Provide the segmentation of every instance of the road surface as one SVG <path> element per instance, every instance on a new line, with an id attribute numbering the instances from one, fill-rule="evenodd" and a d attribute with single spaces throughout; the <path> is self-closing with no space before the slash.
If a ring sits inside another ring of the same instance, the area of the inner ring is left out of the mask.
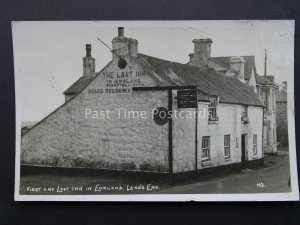
<path id="1" fill-rule="evenodd" d="M 175 186 L 170 188 L 159 191 L 158 193 L 167 194 L 167 193 L 178 194 L 200 194 L 223 193 L 267 193 L 290 192 L 291 189 L 288 183 L 289 178 L 290 174 L 289 165 L 289 157 L 287 151 L 280 151 L 278 156 L 265 156 L 265 167 L 253 170 L 247 169 L 238 173 L 226 175 L 221 177 L 212 177 L 208 179 L 188 184 L 180 185 Z"/>

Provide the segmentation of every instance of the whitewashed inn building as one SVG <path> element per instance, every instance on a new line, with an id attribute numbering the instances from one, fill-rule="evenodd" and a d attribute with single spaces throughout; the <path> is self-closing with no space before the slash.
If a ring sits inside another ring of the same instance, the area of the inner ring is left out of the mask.
<path id="1" fill-rule="evenodd" d="M 264 151 L 276 152 L 273 133 L 269 130 L 274 128 L 272 117 L 273 109 L 264 106 L 276 87 L 271 76 L 259 76 L 256 72 L 254 56 L 238 57 L 211 57 L 210 52 L 212 40 L 208 39 L 194 39 L 194 53 L 190 55 L 190 61 L 186 64 L 169 61 L 138 53 L 138 40 L 125 37 L 123 28 L 118 28 L 118 36 L 112 40 L 112 60 L 99 72 L 95 72 L 95 60 L 91 55 L 91 45 L 86 45 L 86 55 L 83 59 L 83 75 L 64 92 L 65 103 L 52 112 L 23 135 L 21 143 L 21 164 L 26 167 L 92 168 L 113 171 L 130 171 L 149 172 L 161 174 L 192 174 L 196 171 L 200 173 L 215 169 L 251 167 L 263 164 Z M 144 112 L 146 116 L 133 119 L 125 118 L 126 110 Z M 184 118 L 175 117 L 181 113 Z M 163 117 L 163 113 L 173 116 Z M 266 119 L 272 120 L 269 124 Z M 268 143 L 265 139 L 268 134 Z"/>

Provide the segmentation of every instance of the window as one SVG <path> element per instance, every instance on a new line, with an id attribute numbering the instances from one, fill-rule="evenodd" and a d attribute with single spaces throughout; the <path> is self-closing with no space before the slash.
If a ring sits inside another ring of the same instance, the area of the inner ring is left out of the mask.
<path id="1" fill-rule="evenodd" d="M 242 118 L 247 118 L 248 116 L 248 107 L 246 106 L 242 106 Z"/>
<path id="2" fill-rule="evenodd" d="M 210 103 L 208 109 L 209 116 L 209 120 L 214 121 L 218 120 L 217 113 L 217 109 L 218 97 L 210 97 Z"/>
<path id="3" fill-rule="evenodd" d="M 242 106 L 242 111 L 241 115 L 242 113 L 241 118 L 242 123 L 246 124 L 247 122 L 248 124 L 248 107 L 246 106 Z"/>
<path id="4" fill-rule="evenodd" d="M 207 137 L 202 137 L 202 160 L 205 161 L 209 160 L 210 158 L 210 137 L 209 137 L 205 136 Z"/>
<path id="5" fill-rule="evenodd" d="M 225 158 L 230 158 L 230 135 L 224 135 L 224 154 Z"/>
<path id="6" fill-rule="evenodd" d="M 256 155 L 257 153 L 257 134 L 254 134 L 253 137 L 253 154 Z"/>

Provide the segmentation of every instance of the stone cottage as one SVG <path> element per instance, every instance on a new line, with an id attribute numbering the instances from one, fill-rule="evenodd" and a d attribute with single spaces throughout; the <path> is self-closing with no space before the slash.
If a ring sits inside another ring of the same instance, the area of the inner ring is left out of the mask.
<path id="1" fill-rule="evenodd" d="M 249 167 L 263 163 L 264 151 L 263 145 L 264 133 L 264 106 L 257 93 L 260 88 L 255 68 L 253 57 L 230 57 L 222 58 L 210 56 L 211 39 L 194 39 L 195 51 L 189 63 L 185 64 L 169 61 L 138 53 L 138 40 L 125 37 L 123 28 L 118 28 L 118 36 L 112 40 L 112 60 L 99 72 L 95 71 L 95 60 L 91 54 L 91 45 L 86 45 L 86 55 L 83 59 L 83 75 L 64 92 L 65 102 L 22 136 L 21 147 L 21 165 L 34 166 L 72 168 L 90 168 L 110 170 L 149 172 L 164 174 L 182 174 L 196 171 L 201 172 L 215 168 L 236 167 Z"/>

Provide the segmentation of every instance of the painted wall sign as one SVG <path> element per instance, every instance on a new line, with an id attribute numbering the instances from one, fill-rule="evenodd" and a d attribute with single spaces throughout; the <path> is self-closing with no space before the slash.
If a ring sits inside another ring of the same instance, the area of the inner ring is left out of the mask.
<path id="1" fill-rule="evenodd" d="M 115 71 L 103 72 L 101 75 L 104 80 L 104 87 L 102 88 L 92 89 L 88 89 L 88 93 L 91 94 L 114 94 L 127 93 L 131 93 L 132 91 L 132 87 L 140 87 L 145 86 L 143 79 L 145 76 L 145 71 L 141 70 L 132 70 L 128 71 Z"/>
<path id="2" fill-rule="evenodd" d="M 197 91 L 195 90 L 179 90 L 181 91 L 177 91 L 177 104 L 178 108 L 197 108 Z"/>

